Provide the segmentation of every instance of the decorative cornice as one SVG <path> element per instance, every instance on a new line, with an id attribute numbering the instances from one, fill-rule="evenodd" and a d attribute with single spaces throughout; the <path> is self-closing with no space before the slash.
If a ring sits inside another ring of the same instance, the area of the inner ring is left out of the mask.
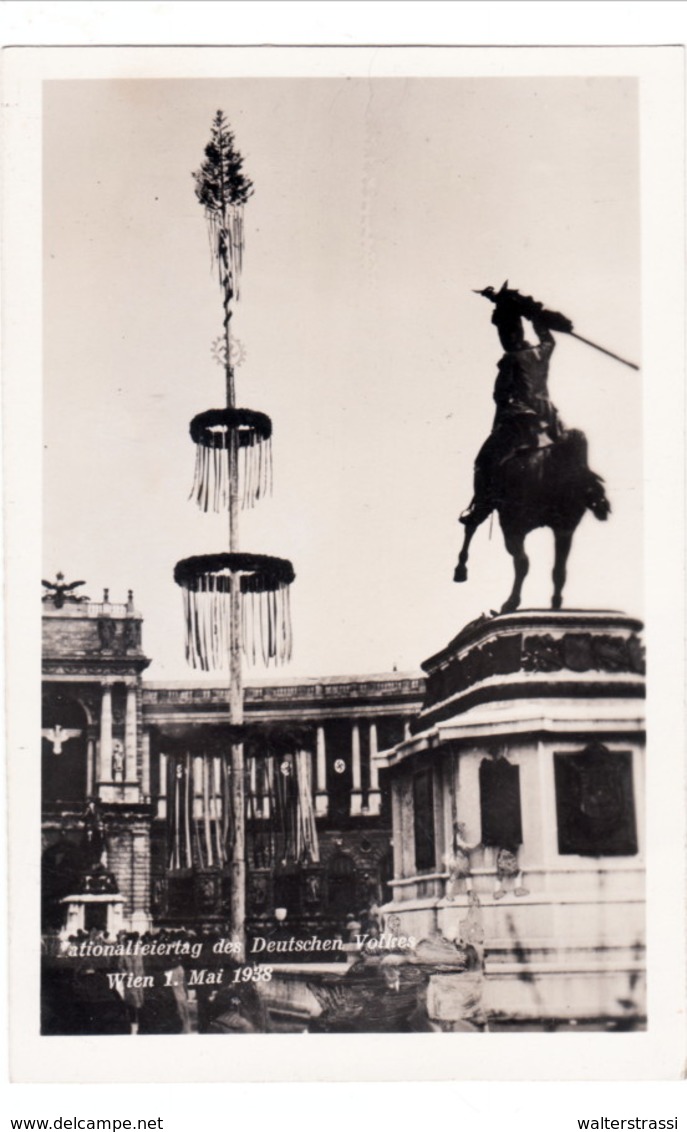
<path id="1" fill-rule="evenodd" d="M 151 662 L 148 658 L 142 657 L 118 658 L 105 657 L 99 658 L 69 659 L 44 657 L 43 662 L 43 677 L 48 679 L 52 676 L 77 676 L 85 680 L 92 680 L 100 682 L 108 676 L 118 677 L 135 676 L 141 673 Z"/>
<path id="2" fill-rule="evenodd" d="M 320 703 L 344 700 L 358 702 L 400 699 L 420 700 L 424 692 L 425 682 L 423 678 L 405 678 L 400 680 L 368 681 L 353 681 L 342 683 L 305 683 L 301 684 L 245 687 L 245 704 Z M 164 705 L 188 705 L 194 707 L 205 707 L 213 704 L 226 705 L 228 700 L 227 688 L 200 688 L 196 687 L 180 688 L 151 688 L 144 685 L 142 691 L 143 706 Z"/>
<path id="3" fill-rule="evenodd" d="M 642 622 L 619 611 L 587 610 L 521 610 L 511 614 L 483 615 L 463 628 L 445 647 L 425 661 L 421 666 L 424 672 L 432 672 L 457 655 L 461 655 L 471 647 L 497 637 L 503 639 L 510 635 L 546 633 L 556 636 L 576 632 L 639 634 L 643 628 Z"/>
<path id="4" fill-rule="evenodd" d="M 645 664 L 643 644 L 638 634 L 639 622 L 619 614 L 585 614 L 581 612 L 567 616 L 528 612 L 521 615 L 498 616 L 475 623 L 443 650 L 424 663 L 423 668 L 428 673 L 425 700 L 414 730 L 421 730 L 431 721 L 444 719 L 478 702 L 502 700 L 524 695 L 643 696 Z"/>
<path id="5" fill-rule="evenodd" d="M 525 680 L 501 684 L 482 685 L 450 698 L 443 703 L 426 708 L 411 723 L 411 733 L 417 734 L 438 723 L 449 721 L 477 706 L 489 703 L 546 698 L 583 700 L 592 701 L 600 699 L 621 699 L 644 700 L 645 689 L 643 680 L 621 679 L 613 682 L 575 681 L 533 683 Z"/>

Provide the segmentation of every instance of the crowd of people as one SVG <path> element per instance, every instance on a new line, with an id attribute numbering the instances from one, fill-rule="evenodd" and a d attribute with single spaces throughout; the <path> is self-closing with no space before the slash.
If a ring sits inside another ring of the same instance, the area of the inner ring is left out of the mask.
<path id="1" fill-rule="evenodd" d="M 50 934 L 43 939 L 42 1033 L 63 1035 L 267 1033 L 284 1030 L 284 1022 L 270 1014 L 270 979 L 260 979 L 261 965 L 239 964 L 226 947 L 232 935 L 227 924 L 210 931 L 165 928 L 141 933 L 120 931 L 114 939 L 101 930 L 80 931 L 65 940 Z M 421 941 L 412 951 L 387 949 L 379 915 L 374 910 L 348 918 L 345 933 L 348 942 L 340 975 L 329 966 L 305 979 L 320 1008 L 306 1026 L 314 1032 L 403 1032 L 434 1029 L 427 1016 L 427 988 L 432 973 L 440 969 L 475 970 L 481 965 L 476 950 L 438 938 Z M 275 938 L 288 929 L 276 922 L 272 930 Z M 355 952 L 353 940 L 367 939 L 365 946 Z"/>
<path id="2" fill-rule="evenodd" d="M 56 936 L 44 938 L 42 1002 L 42 1032 L 46 1034 L 141 1034 L 206 1033 L 235 1031 L 263 1033 L 270 1029 L 267 1011 L 253 981 L 233 981 L 239 966 L 231 956 L 213 951 L 213 947 L 229 935 L 228 929 L 219 928 L 206 934 L 189 929 L 164 929 L 142 933 L 120 932 L 114 940 L 99 930 L 80 931 L 63 942 Z M 200 981 L 191 974 L 203 970 L 207 973 Z"/>

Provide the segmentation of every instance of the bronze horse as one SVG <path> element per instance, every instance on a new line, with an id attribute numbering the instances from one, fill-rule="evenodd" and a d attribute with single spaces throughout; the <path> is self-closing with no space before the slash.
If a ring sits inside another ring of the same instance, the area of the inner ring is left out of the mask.
<path id="1" fill-rule="evenodd" d="M 553 532 L 555 543 L 555 560 L 552 574 L 554 585 L 551 607 L 560 610 L 566 577 L 566 567 L 574 533 L 587 508 L 601 521 L 606 520 L 611 509 L 603 488 L 603 480 L 590 469 L 587 462 L 587 443 L 584 434 L 578 430 L 570 430 L 550 446 L 516 452 L 503 461 L 498 471 L 494 499 L 506 547 L 513 559 L 515 574 L 513 588 L 500 613 L 512 612 L 519 607 L 523 582 L 528 572 L 529 562 L 524 545 L 527 534 L 540 527 L 549 527 Z M 454 582 L 466 582 L 469 546 L 477 528 L 486 516 L 482 515 L 477 522 L 466 521 L 464 538 L 454 575 Z"/>

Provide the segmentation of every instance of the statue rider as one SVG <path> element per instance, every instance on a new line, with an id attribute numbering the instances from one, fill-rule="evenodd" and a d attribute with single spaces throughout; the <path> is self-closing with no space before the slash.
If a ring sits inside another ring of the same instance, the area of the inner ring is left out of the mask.
<path id="1" fill-rule="evenodd" d="M 480 526 L 498 503 L 499 468 L 512 456 L 520 451 L 548 446 L 565 435 L 565 429 L 549 396 L 547 380 L 550 361 L 555 345 L 551 329 L 571 333 L 573 326 L 569 319 L 557 312 L 545 310 L 542 304 L 511 289 L 504 283 L 499 293 L 490 287 L 479 293 L 496 303 L 492 318 L 505 352 L 498 364 L 498 371 L 493 394 L 496 410 L 491 433 L 479 451 L 474 465 L 474 495 L 469 507 L 460 517 L 461 522 L 472 527 Z M 522 318 L 529 321 L 539 341 L 534 345 L 525 340 Z"/>

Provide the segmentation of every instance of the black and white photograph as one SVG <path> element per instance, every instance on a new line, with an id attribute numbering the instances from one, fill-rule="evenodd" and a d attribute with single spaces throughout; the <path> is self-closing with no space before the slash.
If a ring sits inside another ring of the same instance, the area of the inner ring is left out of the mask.
<path id="1" fill-rule="evenodd" d="M 40 83 L 41 349 L 37 415 L 14 416 L 34 454 L 37 559 L 25 563 L 26 623 L 40 631 L 40 670 L 22 726 L 32 738 L 21 822 L 32 837 L 33 994 L 32 1040 L 89 1039 L 116 1037 L 129 1066 L 159 1037 L 178 1036 L 179 1065 L 201 1037 L 219 1058 L 222 1036 L 262 1036 L 261 1050 L 291 1035 L 419 1035 L 443 1050 L 458 1041 L 469 1065 L 535 1036 L 540 1048 L 573 1041 L 614 1058 L 629 1038 L 651 1042 L 666 1023 L 647 877 L 681 848 L 665 842 L 648 814 L 652 759 L 673 766 L 646 711 L 647 679 L 667 661 L 652 642 L 651 492 L 671 496 L 647 443 L 645 213 L 644 61 L 631 51 L 280 51 L 220 52 L 212 67 L 158 67 L 152 55 L 110 52 L 101 73 L 70 61 Z M 680 65 L 669 48 L 649 61 L 677 77 Z"/>

